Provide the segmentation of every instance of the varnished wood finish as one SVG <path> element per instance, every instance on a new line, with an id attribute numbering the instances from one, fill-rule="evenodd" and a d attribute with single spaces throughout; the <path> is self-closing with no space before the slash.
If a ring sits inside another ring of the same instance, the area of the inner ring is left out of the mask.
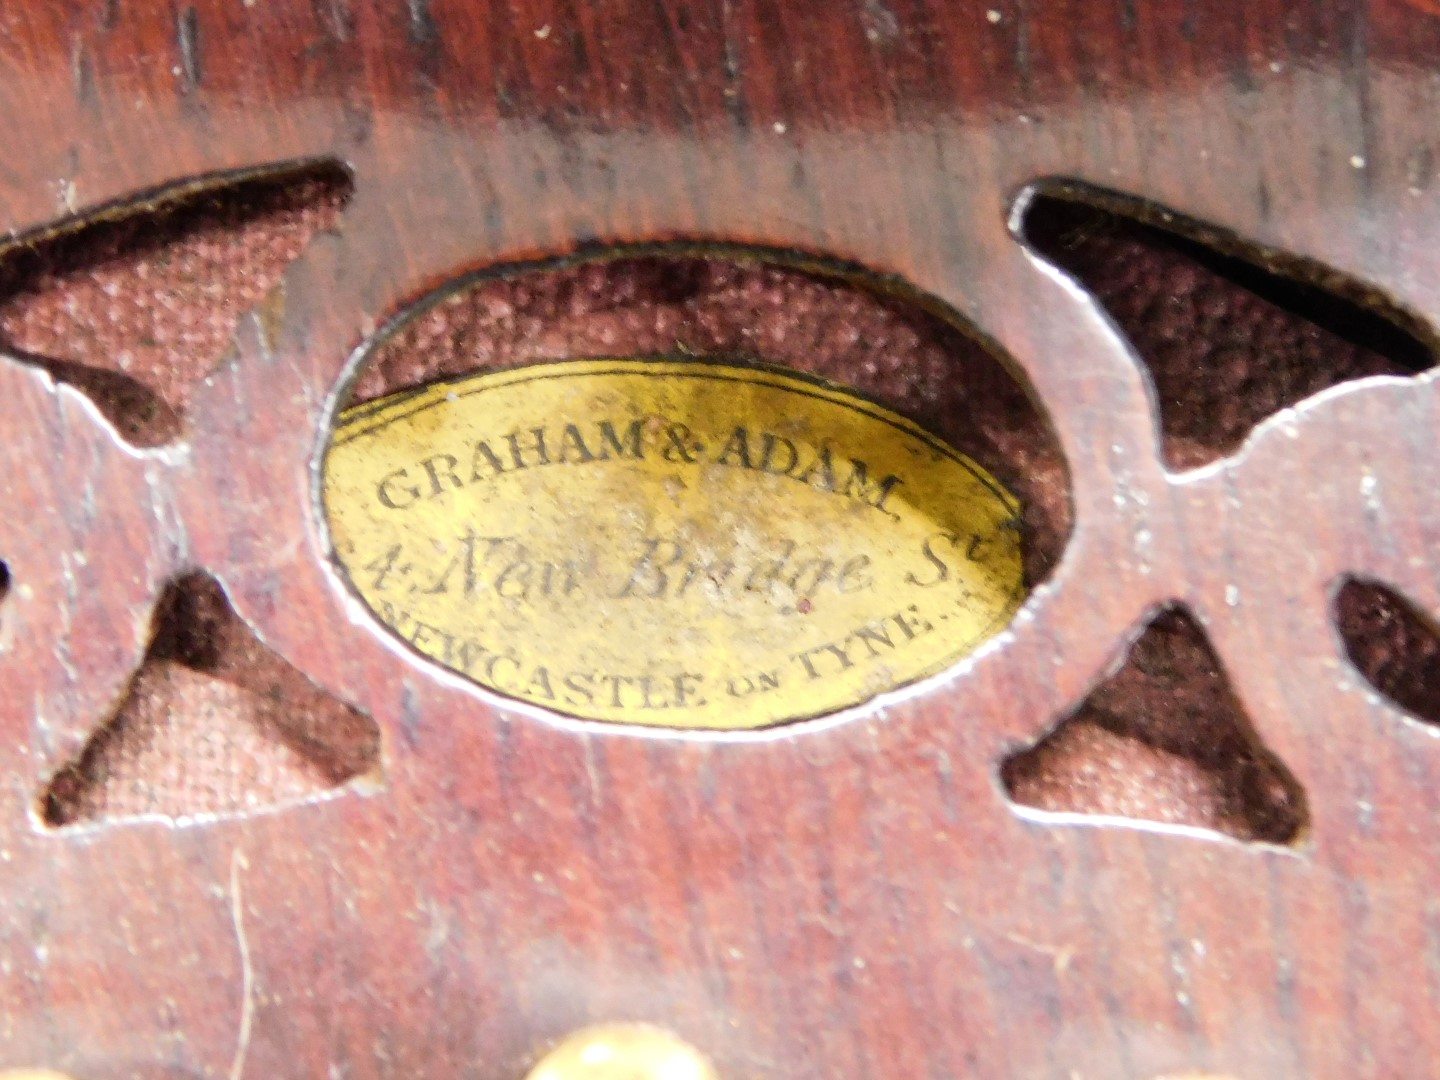
<path id="1" fill-rule="evenodd" d="M 288 275 L 282 313 L 244 322 L 238 355 L 195 395 L 188 444 L 141 454 L 124 448 L 85 401 L 28 367 L 0 364 L 0 551 L 13 575 L 1 672 L 0 1065 L 44 1064 L 82 1077 L 521 1077 L 547 1041 L 593 1020 L 645 1020 L 676 1029 L 733 1078 L 1137 1078 L 1202 1071 L 1241 1077 L 1422 1077 L 1440 1055 L 1440 749 L 1435 733 L 1367 692 L 1330 626 L 1330 593 L 1342 574 L 1377 578 L 1439 612 L 1436 391 L 1430 378 L 1350 384 L 1267 426 L 1224 466 L 1178 480 L 1162 471 L 1144 375 L 1098 307 L 1024 249 L 1006 224 L 1015 198 L 1036 178 L 1071 177 L 1143 198 L 1352 275 L 1425 320 L 1440 314 L 1439 14 L 1432 3 L 930 2 L 362 3 L 250 0 L 176 5 L 103 1 L 12 5 L 0 14 L 0 109 L 8 134 L 0 212 L 15 236 L 172 181 L 316 156 L 348 162 L 357 187 L 338 234 L 318 240 Z M 325 565 L 310 478 L 348 355 L 378 318 L 459 270 L 598 244 L 668 239 L 755 242 L 859 262 L 938 296 L 1008 348 L 1051 413 L 1073 473 L 1076 531 L 1056 575 L 992 649 L 885 712 L 759 738 L 687 740 L 556 727 L 421 668 L 379 633 Z M 34 810 L 44 783 L 104 720 L 144 651 L 148 613 L 169 579 L 198 565 L 222 580 L 240 614 L 292 664 L 377 719 L 384 736 L 384 789 L 226 821 L 46 832 Z M 1258 732 L 1306 789 L 1311 829 L 1294 849 L 1023 817 L 1005 801 L 998 764 L 1073 708 L 1149 610 L 1178 598 L 1203 621 Z"/>

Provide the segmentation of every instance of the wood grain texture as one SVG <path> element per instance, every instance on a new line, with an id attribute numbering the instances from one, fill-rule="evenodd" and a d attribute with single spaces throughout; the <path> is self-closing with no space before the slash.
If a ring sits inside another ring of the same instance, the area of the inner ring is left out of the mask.
<path id="1" fill-rule="evenodd" d="M 353 169 L 356 190 L 338 228 L 295 263 L 267 317 L 243 319 L 236 355 L 190 396 L 188 440 L 152 451 L 128 448 L 85 399 L 28 366 L 0 363 L 5 651 L 0 656 L 0 1064 L 60 1067 L 80 1077 L 520 1077 L 547 1041 L 591 1021 L 645 1020 L 677 1029 L 731 1077 L 1153 1077 L 1194 1072 L 1264 1078 L 1425 1076 L 1440 1053 L 1440 795 L 1437 735 L 1366 689 L 1331 624 L 1331 593 L 1347 575 L 1386 583 L 1432 616 L 1440 610 L 1434 378 L 1347 383 L 1265 425 L 1222 465 L 1177 477 L 1164 472 L 1145 375 L 1099 307 L 1020 244 L 1007 225 L 1014 199 L 1037 178 L 1066 177 L 1124 192 L 1341 271 L 1431 324 L 1440 310 L 1439 21 L 1429 3 L 907 2 L 406 3 L 211 2 L 171 6 L 102 1 L 13 6 L 0 13 L 0 107 L 15 148 L 0 169 L 0 217 L 14 237 L 165 184 L 278 162 L 333 156 Z M 329 570 L 315 511 L 314 463 L 353 349 L 388 311 L 462 270 L 606 244 L 676 239 L 755 243 L 836 257 L 905 277 L 1003 344 L 1051 415 L 1071 471 L 1076 529 L 1055 575 L 992 648 L 887 709 L 756 738 L 637 737 L 541 720 L 418 665 L 383 636 Z M 38 793 L 110 714 L 144 653 L 151 610 L 172 578 L 195 566 L 213 573 L 259 638 L 329 691 L 375 718 L 383 734 L 384 787 L 224 821 L 47 831 L 35 816 Z M 1182 600 L 1203 625 L 1259 735 L 1305 789 L 1311 829 L 1293 849 L 1020 814 L 1006 801 L 997 770 L 1076 705 L 1155 607 Z"/>

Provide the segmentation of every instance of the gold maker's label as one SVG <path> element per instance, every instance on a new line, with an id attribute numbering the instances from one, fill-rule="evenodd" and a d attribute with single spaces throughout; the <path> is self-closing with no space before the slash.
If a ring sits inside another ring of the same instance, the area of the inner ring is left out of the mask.
<path id="1" fill-rule="evenodd" d="M 345 414 L 326 457 L 324 498 L 338 559 L 361 597 L 393 632 L 435 661 L 505 695 L 579 718 L 686 728 L 753 728 L 834 712 L 947 667 L 1006 624 L 1023 597 L 1017 502 L 979 466 L 900 416 L 843 390 L 779 371 L 707 363 L 606 360 L 558 363 L 469 377 L 360 406 Z"/>

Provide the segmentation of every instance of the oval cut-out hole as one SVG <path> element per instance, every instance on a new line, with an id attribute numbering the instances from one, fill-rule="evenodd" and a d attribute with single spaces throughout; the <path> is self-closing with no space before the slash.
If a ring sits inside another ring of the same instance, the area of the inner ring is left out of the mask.
<path id="1" fill-rule="evenodd" d="M 753 728 L 841 711 L 951 665 L 1008 622 L 1030 585 L 1050 571 L 1070 525 L 1066 475 L 1051 429 L 1009 367 L 925 299 L 889 286 L 882 292 L 853 272 L 707 254 L 645 254 L 464 279 L 408 309 L 362 354 L 352 400 L 325 458 L 325 503 L 339 566 L 379 620 L 425 656 L 495 691 L 567 716 L 672 727 Z"/>
<path id="2" fill-rule="evenodd" d="M 1174 469 L 1194 469 L 1236 452 L 1257 424 L 1276 412 L 1339 383 L 1374 375 L 1412 375 L 1434 365 L 1434 349 L 1419 322 L 1370 290 L 1308 260 L 1263 251 L 1221 231 L 1127 197 L 1087 188 L 1061 188 L 1032 197 L 1023 216 L 1024 237 L 1035 251 L 1075 277 L 1104 306 L 1146 366 L 1155 385 L 1165 462 Z"/>

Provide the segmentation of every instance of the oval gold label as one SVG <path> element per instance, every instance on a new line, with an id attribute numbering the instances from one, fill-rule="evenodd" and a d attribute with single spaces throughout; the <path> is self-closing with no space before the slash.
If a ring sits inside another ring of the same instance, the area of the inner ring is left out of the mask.
<path id="1" fill-rule="evenodd" d="M 1024 597 L 1017 503 L 987 472 L 910 421 L 840 388 L 778 370 L 689 361 L 592 360 L 547 364 L 463 378 L 359 406 L 344 414 L 324 461 L 324 501 L 338 562 L 362 600 L 394 633 L 430 659 L 495 691 L 575 718 L 682 728 L 754 729 L 845 709 L 944 669 L 1005 626 Z"/>

